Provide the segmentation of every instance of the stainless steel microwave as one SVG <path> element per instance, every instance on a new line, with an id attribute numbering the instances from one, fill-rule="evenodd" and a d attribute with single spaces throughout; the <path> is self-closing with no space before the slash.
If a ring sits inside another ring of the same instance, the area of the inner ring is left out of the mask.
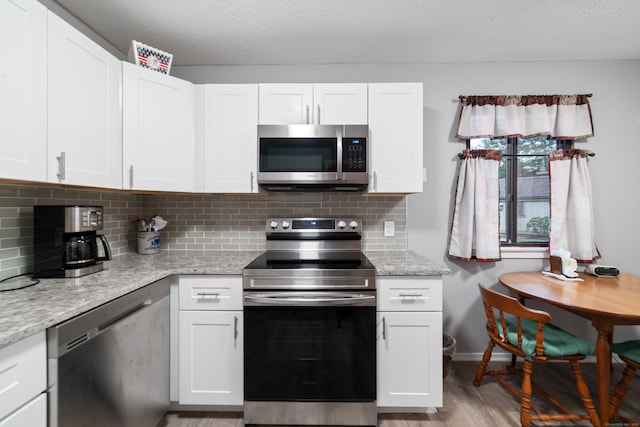
<path id="1" fill-rule="evenodd" d="M 280 191 L 326 190 L 347 191 L 363 191 L 368 183 L 368 152 L 367 147 L 368 125 L 295 125 L 258 125 L 258 184 L 267 190 Z"/>

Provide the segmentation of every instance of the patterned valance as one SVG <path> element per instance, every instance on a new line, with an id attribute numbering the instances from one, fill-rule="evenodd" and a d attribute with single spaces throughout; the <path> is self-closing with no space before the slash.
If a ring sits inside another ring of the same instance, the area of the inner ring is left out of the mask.
<path id="1" fill-rule="evenodd" d="M 587 95 L 537 95 L 524 96 L 515 95 L 511 96 L 473 96 L 461 97 L 462 105 L 456 137 L 460 139 L 487 138 L 529 137 L 541 135 L 548 135 L 555 139 L 573 140 L 586 138 L 594 135 L 591 111 Z"/>

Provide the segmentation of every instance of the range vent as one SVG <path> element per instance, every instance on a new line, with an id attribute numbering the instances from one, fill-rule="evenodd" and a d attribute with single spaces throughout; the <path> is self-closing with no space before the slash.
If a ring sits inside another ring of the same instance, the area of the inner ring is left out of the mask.
<path id="1" fill-rule="evenodd" d="M 82 335 L 68 342 L 67 341 L 66 347 L 67 351 L 69 351 L 76 347 L 85 342 L 89 339 L 89 335 L 90 334 L 86 333 Z"/>

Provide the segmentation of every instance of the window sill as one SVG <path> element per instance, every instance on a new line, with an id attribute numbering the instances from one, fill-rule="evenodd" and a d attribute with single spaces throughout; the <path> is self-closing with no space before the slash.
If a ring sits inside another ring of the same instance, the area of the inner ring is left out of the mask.
<path id="1" fill-rule="evenodd" d="M 548 247 L 517 247 L 512 246 L 508 247 L 501 247 L 501 259 L 542 259 L 549 258 L 549 251 Z"/>

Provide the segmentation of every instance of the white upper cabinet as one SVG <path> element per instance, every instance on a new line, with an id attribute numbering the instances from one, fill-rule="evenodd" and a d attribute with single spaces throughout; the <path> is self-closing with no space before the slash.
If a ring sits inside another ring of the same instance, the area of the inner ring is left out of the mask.
<path id="1" fill-rule="evenodd" d="M 129 63 L 123 62 L 123 109 L 123 189 L 189 192 L 194 191 L 194 166 L 195 162 L 194 149 L 194 89 L 192 83 Z"/>
<path id="2" fill-rule="evenodd" d="M 408 193 L 423 192 L 423 83 L 369 83 L 369 124 L 370 138 L 368 143 L 371 163 L 371 180 L 368 193 Z"/>
<path id="3" fill-rule="evenodd" d="M 196 168 L 204 177 L 203 192 L 214 193 L 258 193 L 258 188 L 256 180 L 257 156 L 258 92 L 258 84 L 209 84 L 196 86 L 197 112 L 197 122 L 198 136 L 197 141 L 198 151 L 203 153 L 195 160 L 204 163 Z M 197 190 L 202 190 L 199 184 Z"/>
<path id="4" fill-rule="evenodd" d="M 49 11 L 48 28 L 49 45 L 48 51 L 48 181 L 69 184 L 107 188 L 122 188 L 122 135 L 120 105 L 120 94 L 121 72 L 120 61 L 100 46 L 54 14 Z"/>
<path id="5" fill-rule="evenodd" d="M 314 103 L 314 124 L 368 124 L 368 118 L 367 104 L 368 96 L 367 89 L 368 85 L 364 83 L 359 84 L 340 83 L 336 84 L 315 84 L 313 90 L 314 95 L 313 99 Z"/>
<path id="6" fill-rule="evenodd" d="M 0 4 L 0 51 L 3 57 L 0 77 L 0 178 L 40 181 L 46 181 L 47 124 L 47 66 L 47 9 L 36 0 L 2 0 Z"/>
<path id="7" fill-rule="evenodd" d="M 260 124 L 367 124 L 367 83 L 340 83 L 338 84 L 259 84 L 259 118 Z"/>

